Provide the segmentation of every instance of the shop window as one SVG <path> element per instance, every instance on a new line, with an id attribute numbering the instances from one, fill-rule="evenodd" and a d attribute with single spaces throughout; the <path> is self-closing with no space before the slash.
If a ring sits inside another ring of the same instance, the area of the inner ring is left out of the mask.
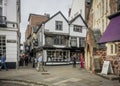
<path id="1" fill-rule="evenodd" d="M 6 51 L 6 37 L 4 36 L 0 36 L 0 58 L 4 51 L 5 53 Z"/>
<path id="2" fill-rule="evenodd" d="M 69 61 L 68 52 L 69 51 L 59 50 L 61 51 L 57 50 L 59 51 L 49 50 L 47 52 L 47 61 L 50 62 L 64 62 Z"/>

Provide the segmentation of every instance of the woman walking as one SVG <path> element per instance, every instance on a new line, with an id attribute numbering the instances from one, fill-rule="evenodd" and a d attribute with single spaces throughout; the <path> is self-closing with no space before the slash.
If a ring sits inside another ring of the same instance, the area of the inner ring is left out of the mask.
<path id="1" fill-rule="evenodd" d="M 84 58 L 82 52 L 80 55 L 80 67 L 83 68 L 84 68 Z"/>

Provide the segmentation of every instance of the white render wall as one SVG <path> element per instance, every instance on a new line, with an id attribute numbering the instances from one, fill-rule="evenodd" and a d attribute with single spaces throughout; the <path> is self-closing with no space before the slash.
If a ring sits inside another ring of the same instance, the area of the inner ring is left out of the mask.
<path id="1" fill-rule="evenodd" d="M 48 21 L 45 25 L 45 30 L 48 30 L 50 32 L 54 32 L 67 33 L 68 35 L 69 31 L 68 27 L 69 29 L 68 24 L 66 21 L 62 16 L 63 15 L 59 14 L 57 15 Z M 55 21 L 63 21 L 63 30 L 55 30 Z"/>
<path id="2" fill-rule="evenodd" d="M 70 25 L 70 36 L 85 37 L 86 37 L 86 31 L 87 29 L 85 25 L 80 17 L 79 17 L 71 24 Z M 73 31 L 73 25 L 78 25 L 83 26 L 82 29 L 83 27 L 82 32 L 81 34 L 81 32 L 77 32 Z"/>
<path id="3" fill-rule="evenodd" d="M 71 13 L 69 19 L 70 20 L 76 16 L 80 14 L 82 15 L 83 19 L 85 19 L 85 0 L 73 0 L 71 9 Z M 82 9 L 82 14 L 81 12 Z"/>
<path id="4" fill-rule="evenodd" d="M 17 62 L 17 33 L 14 31 L 0 31 L 0 35 L 5 35 L 6 37 L 6 61 L 9 62 Z M 7 43 L 7 40 L 16 40 L 16 43 Z M 6 28 L 5 27 L 5 29 L 6 29 Z"/>
<path id="5" fill-rule="evenodd" d="M 16 4 L 17 0 L 3 0 L 4 2 L 3 6 L 4 10 L 3 8 L 4 13 L 3 11 L 3 16 L 6 16 L 7 17 L 7 21 L 17 22 L 17 8 Z"/>

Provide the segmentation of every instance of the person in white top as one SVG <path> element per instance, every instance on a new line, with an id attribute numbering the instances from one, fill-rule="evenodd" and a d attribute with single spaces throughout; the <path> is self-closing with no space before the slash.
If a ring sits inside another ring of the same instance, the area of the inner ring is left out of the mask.
<path id="1" fill-rule="evenodd" d="M 43 62 L 42 55 L 40 53 L 38 56 L 37 62 L 38 60 L 37 64 L 37 68 L 36 68 L 38 72 L 43 70 L 42 60 Z"/>

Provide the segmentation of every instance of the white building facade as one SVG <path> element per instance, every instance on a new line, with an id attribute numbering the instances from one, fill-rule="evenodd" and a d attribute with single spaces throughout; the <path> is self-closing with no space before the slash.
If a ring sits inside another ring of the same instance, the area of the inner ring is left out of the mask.
<path id="1" fill-rule="evenodd" d="M 69 32 L 70 39 L 69 37 L 70 43 L 70 56 L 73 56 L 75 53 L 77 58 L 78 56 L 78 62 L 79 60 L 80 54 L 84 54 L 85 40 L 86 36 L 87 26 L 82 16 L 81 15 L 80 13 L 79 15 L 75 17 L 71 20 L 69 25 L 70 33 Z"/>
<path id="2" fill-rule="evenodd" d="M 84 18 L 82 19 L 85 19 L 85 0 L 73 0 L 72 3 L 71 11 L 70 12 L 69 20 L 71 20 L 80 14 L 82 14 L 80 15 Z"/>
<path id="3" fill-rule="evenodd" d="M 81 15 L 76 16 L 74 19 L 69 22 L 67 20 L 61 12 L 60 11 L 54 15 L 49 19 L 45 22 L 41 24 L 36 33 L 36 38 L 38 41 L 38 48 L 36 48 L 37 52 L 38 53 L 42 53 L 43 57 L 43 61 L 47 64 L 69 64 L 71 60 L 71 56 L 74 54 L 77 54 L 79 59 L 80 52 L 84 52 L 84 48 L 86 32 L 86 26 Z M 77 25 L 77 29 L 76 27 Z"/>
<path id="4" fill-rule="evenodd" d="M 6 61 L 8 68 L 17 68 L 18 64 L 20 49 L 20 36 L 21 38 L 20 31 L 20 0 L 0 0 L 0 57 L 3 53 L 4 51 L 6 54 Z"/>
<path id="5" fill-rule="evenodd" d="M 38 52 L 42 53 L 44 62 L 47 64 L 52 63 L 57 64 L 61 64 L 62 62 L 64 63 L 68 63 L 69 61 L 70 54 L 68 53 L 70 53 L 68 49 L 69 47 L 68 42 L 69 44 L 69 28 L 67 19 L 65 18 L 63 14 L 60 11 L 54 15 L 44 23 L 42 24 L 41 25 L 38 31 L 37 32 L 38 46 L 40 51 Z"/>

